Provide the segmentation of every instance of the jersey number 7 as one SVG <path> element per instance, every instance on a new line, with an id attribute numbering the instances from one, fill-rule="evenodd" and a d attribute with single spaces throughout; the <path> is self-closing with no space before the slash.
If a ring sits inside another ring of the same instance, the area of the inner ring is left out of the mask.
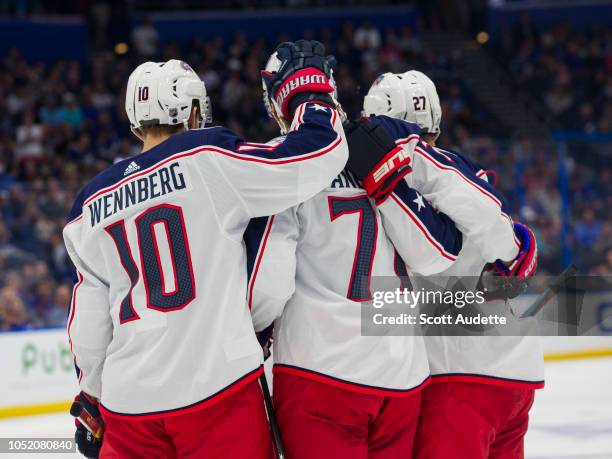
<path id="1" fill-rule="evenodd" d="M 135 220 L 143 283 L 145 288 L 147 308 L 167 312 L 185 308 L 195 297 L 196 293 L 193 269 L 183 215 L 181 207 L 165 204 L 146 209 Z M 132 292 L 139 279 L 139 269 L 133 257 L 126 230 L 125 221 L 121 220 L 106 227 L 105 231 L 110 235 L 116 246 L 120 261 L 130 280 L 130 290 L 120 303 L 120 324 L 140 318 L 134 309 Z M 160 248 L 160 239 L 164 234 L 167 242 L 166 260 L 171 262 L 164 265 Z M 173 275 L 173 285 L 171 291 L 166 284 L 167 274 Z"/>
<path id="2" fill-rule="evenodd" d="M 373 262 L 375 253 L 378 230 L 378 223 L 376 215 L 367 196 L 362 195 L 346 197 L 329 196 L 328 201 L 331 221 L 346 214 L 358 213 L 359 219 L 355 254 L 347 296 L 350 300 L 358 302 L 371 300 L 370 284 Z"/>

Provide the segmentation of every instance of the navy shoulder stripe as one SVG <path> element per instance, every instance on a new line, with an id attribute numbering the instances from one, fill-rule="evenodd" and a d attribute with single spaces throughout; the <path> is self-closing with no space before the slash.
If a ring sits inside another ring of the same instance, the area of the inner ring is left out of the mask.
<path id="1" fill-rule="evenodd" d="M 396 140 L 406 138 L 412 135 L 421 135 L 421 128 L 416 124 L 383 115 L 369 117 L 371 122 L 383 126 L 390 135 Z"/>
<path id="2" fill-rule="evenodd" d="M 394 191 L 395 196 L 400 200 L 425 227 L 431 236 L 443 247 L 445 252 L 456 257 L 461 250 L 463 240 L 462 235 L 456 227 L 454 223 L 447 215 L 437 212 L 419 192 L 409 187 L 403 179 L 397 185 Z"/>
<path id="3" fill-rule="evenodd" d="M 81 215 L 83 205 L 87 199 L 102 189 L 109 187 L 129 176 L 128 169 L 132 167 L 134 171 L 146 169 L 177 153 L 194 149 L 203 145 L 212 145 L 227 149 L 234 150 L 237 143 L 242 142 L 241 138 L 228 129 L 221 127 L 206 128 L 190 130 L 173 136 L 151 149 L 145 152 L 118 162 L 96 175 L 80 192 L 68 218 L 68 223 Z"/>
<path id="4" fill-rule="evenodd" d="M 479 172 L 480 170 L 484 170 L 485 168 L 466 154 L 451 149 L 445 148 L 436 147 L 437 149 L 449 154 L 453 155 L 456 160 L 461 163 L 475 174 Z"/>
<path id="5" fill-rule="evenodd" d="M 465 178 L 486 191 L 497 199 L 501 204 L 501 208 L 504 213 L 509 214 L 509 209 L 503 196 L 499 191 L 495 189 L 491 183 L 478 177 L 476 174 L 478 170 L 483 169 L 476 162 L 469 160 L 467 156 L 458 154 L 454 152 L 445 150 L 420 143 L 419 147 L 441 164 L 455 169 L 461 173 Z"/>

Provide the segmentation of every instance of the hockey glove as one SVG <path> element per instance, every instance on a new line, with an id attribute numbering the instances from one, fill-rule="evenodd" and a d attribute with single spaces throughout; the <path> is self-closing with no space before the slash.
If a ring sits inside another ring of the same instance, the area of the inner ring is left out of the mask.
<path id="1" fill-rule="evenodd" d="M 508 267 L 498 259 L 494 264 L 496 270 L 500 276 L 512 276 L 525 279 L 534 275 L 537 267 L 537 243 L 534 234 L 527 226 L 520 223 L 514 223 L 514 230 L 515 234 L 520 244 L 519 254 Z"/>
<path id="2" fill-rule="evenodd" d="M 527 226 L 520 223 L 514 223 L 514 232 L 520 244 L 519 252 L 515 259 L 508 265 L 500 260 L 496 260 L 493 264 L 487 266 L 485 270 L 495 274 L 486 281 L 487 288 L 486 295 L 487 299 L 509 299 L 514 298 L 525 292 L 528 286 L 528 279 L 535 274 L 537 267 L 537 243 L 534 234 Z"/>
<path id="3" fill-rule="evenodd" d="M 262 78 L 268 94 L 273 98 L 286 120 L 292 120 L 294 113 L 298 106 L 305 102 L 316 101 L 335 107 L 335 103 L 331 95 L 335 90 L 330 81 L 332 68 L 336 59 L 332 56 L 325 56 L 325 48 L 319 41 L 299 40 L 294 43 L 289 42 L 282 43 L 277 49 L 277 57 L 281 63 L 277 72 L 262 71 Z"/>
<path id="4" fill-rule="evenodd" d="M 346 167 L 362 181 L 367 194 L 378 201 L 383 200 L 392 192 L 398 182 L 412 171 L 410 156 L 401 146 L 397 146 L 394 140 L 382 126 L 372 123 L 369 119 L 365 118 L 354 122 L 346 123 L 344 127 L 349 147 L 349 158 Z"/>
<path id="5" fill-rule="evenodd" d="M 75 417 L 75 424 L 76 428 L 75 439 L 79 452 L 88 458 L 98 458 L 103 438 L 104 424 L 99 410 L 98 403 L 95 399 L 84 392 L 80 392 L 76 397 L 70 409 L 70 414 Z"/>

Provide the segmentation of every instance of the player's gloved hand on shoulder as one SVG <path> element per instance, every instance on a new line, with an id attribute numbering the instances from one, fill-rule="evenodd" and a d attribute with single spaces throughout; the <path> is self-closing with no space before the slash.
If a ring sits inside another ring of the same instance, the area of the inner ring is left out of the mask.
<path id="1" fill-rule="evenodd" d="M 267 93 L 276 103 L 285 119 L 291 121 L 298 106 L 305 102 L 312 101 L 324 103 L 333 107 L 336 105 L 332 96 L 334 88 L 330 81 L 332 68 L 335 63 L 335 57 L 325 55 L 325 48 L 320 42 L 312 40 L 299 40 L 295 42 L 286 42 L 279 45 L 276 51 L 276 57 L 279 61 L 279 67 L 276 72 L 262 71 L 262 77 Z"/>
<path id="2" fill-rule="evenodd" d="M 534 235 L 530 228 L 521 223 L 514 223 L 514 232 L 520 244 L 519 251 L 515 259 L 510 262 L 504 262 L 498 259 L 492 264 L 486 266 L 485 270 L 493 273 L 495 275 L 486 282 L 486 295 L 487 299 L 509 299 L 514 298 L 525 292 L 528 286 L 528 279 L 535 274 L 537 267 L 537 243 Z"/>
<path id="3" fill-rule="evenodd" d="M 394 140 L 383 127 L 372 122 L 366 117 L 357 121 L 345 123 L 344 127 L 349 149 L 349 158 L 346 167 L 363 182 L 364 188 L 369 195 L 378 201 L 383 200 L 392 192 L 398 182 L 412 171 L 410 157 L 406 150 L 400 146 L 396 145 Z"/>
<path id="4" fill-rule="evenodd" d="M 88 458 L 98 458 L 103 440 L 104 424 L 100 413 L 98 401 L 84 392 L 80 392 L 75 398 L 70 410 L 70 414 L 75 417 L 75 427 L 76 425 L 75 439 L 79 452 Z"/>

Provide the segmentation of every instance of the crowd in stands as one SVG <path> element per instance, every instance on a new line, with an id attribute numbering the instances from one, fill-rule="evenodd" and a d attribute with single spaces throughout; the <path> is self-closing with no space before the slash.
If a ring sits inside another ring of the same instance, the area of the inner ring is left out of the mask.
<path id="1" fill-rule="evenodd" d="M 262 101 L 260 72 L 274 44 L 261 39 L 251 41 L 239 33 L 230 41 L 218 38 L 206 42 L 195 38 L 186 46 L 160 42 L 152 24 L 145 23 L 133 33 L 130 53 L 120 56 L 110 52 L 98 53 L 87 63 L 60 61 L 49 64 L 26 62 L 17 50 L 12 50 L 0 60 L 0 331 L 64 325 L 69 305 L 74 274 L 62 242 L 61 231 L 78 190 L 93 176 L 118 159 L 140 153 L 138 141 L 131 133 L 123 107 L 127 77 L 136 64 L 146 59 L 166 60 L 179 57 L 190 63 L 205 82 L 212 101 L 214 124 L 223 124 L 253 141 L 266 141 L 278 135 L 276 124 L 266 116 Z M 439 144 L 467 152 L 476 159 L 498 171 L 498 185 L 510 200 L 515 216 L 534 226 L 540 246 L 541 271 L 553 274 L 561 270 L 561 197 L 557 187 L 556 150 L 531 140 L 495 140 L 506 133 L 493 116 L 477 104 L 461 81 L 461 55 L 438 56 L 426 49 L 408 26 L 400 30 L 378 30 L 369 24 L 345 24 L 337 37 L 331 31 L 305 32 L 305 38 L 319 38 L 337 58 L 336 78 L 341 102 L 351 117 L 359 116 L 363 94 L 381 72 L 402 72 L 414 67 L 425 72 L 437 83 L 444 115 Z M 612 222 L 610 218 L 610 168 L 599 168 L 569 159 L 572 222 L 567 241 L 579 256 L 580 267 L 586 272 L 606 274 L 612 273 Z M 571 85 L 572 96 L 579 100 L 576 85 Z M 598 113 L 597 100 L 593 98 L 593 113 Z M 597 126 L 610 128 L 598 118 Z"/>
<path id="2" fill-rule="evenodd" d="M 506 28 L 501 31 L 499 43 L 499 56 L 508 66 L 518 85 L 540 100 L 553 113 L 564 129 L 572 131 L 588 133 L 612 131 L 612 30 L 595 24 L 589 30 L 577 30 L 567 23 L 561 23 L 541 29 L 531 22 L 529 15 L 525 14 L 513 28 Z"/>

